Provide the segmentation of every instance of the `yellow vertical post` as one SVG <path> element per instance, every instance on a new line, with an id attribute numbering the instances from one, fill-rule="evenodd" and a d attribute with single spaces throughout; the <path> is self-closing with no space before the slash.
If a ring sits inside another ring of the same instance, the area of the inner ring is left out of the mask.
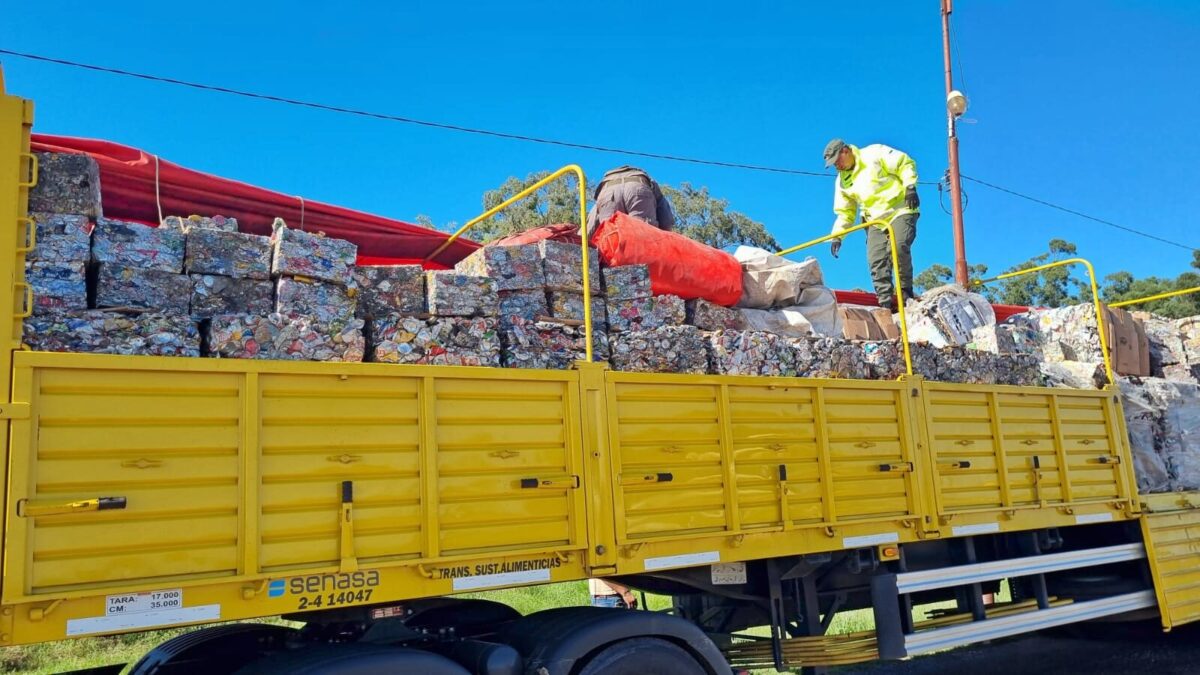
<path id="1" fill-rule="evenodd" d="M 1103 314 L 1103 306 L 1100 300 L 1098 285 L 1093 266 L 1088 260 L 1081 258 L 1072 258 L 1003 274 L 987 279 L 975 281 L 975 285 L 983 285 L 991 282 L 1029 274 L 1033 274 L 1052 268 L 1079 264 L 1084 266 L 1088 274 L 1093 306 L 1096 316 L 1100 344 L 1108 383 L 1115 384 L 1115 376 L 1111 361 Z"/>
<path id="2" fill-rule="evenodd" d="M 777 252 L 776 255 L 783 256 L 808 248 L 815 245 L 843 237 L 851 233 L 874 226 L 880 227 L 887 233 L 891 250 L 892 269 L 893 281 L 897 291 L 899 320 L 903 353 L 905 361 L 907 374 L 913 376 L 913 372 L 904 305 L 902 285 L 898 262 L 898 248 L 893 229 L 890 224 L 881 220 L 875 220 L 862 223 L 834 234 L 827 235 Z"/>

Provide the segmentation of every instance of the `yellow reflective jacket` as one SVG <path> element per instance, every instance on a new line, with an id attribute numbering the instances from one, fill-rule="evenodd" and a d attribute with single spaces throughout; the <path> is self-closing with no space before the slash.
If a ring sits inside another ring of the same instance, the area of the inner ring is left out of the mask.
<path id="1" fill-rule="evenodd" d="M 897 216 L 917 212 L 905 206 L 904 199 L 907 187 L 916 185 L 918 179 L 915 162 L 907 154 L 882 144 L 874 144 L 860 148 L 849 146 L 855 158 L 855 165 L 850 171 L 840 171 L 835 179 L 834 210 L 836 217 L 832 234 L 853 226 L 859 209 L 863 212 L 863 221 L 882 220 L 889 223 Z"/>

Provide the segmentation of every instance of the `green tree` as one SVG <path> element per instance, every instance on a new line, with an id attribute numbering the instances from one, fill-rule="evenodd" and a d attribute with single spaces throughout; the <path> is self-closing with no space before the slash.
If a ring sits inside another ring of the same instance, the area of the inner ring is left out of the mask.
<path id="1" fill-rule="evenodd" d="M 696 188 L 685 182 L 678 188 L 662 184 L 663 192 L 671 202 L 677 221 L 677 232 L 718 249 L 742 243 L 778 251 L 778 243 L 763 224 L 729 208 L 728 200 L 711 196 L 707 187 Z M 575 178 L 555 181 L 489 219 L 474 226 L 465 236 L 484 243 L 532 228 L 552 224 L 578 222 L 578 197 Z M 510 177 L 499 188 L 487 191 L 483 196 L 483 207 L 486 212 L 545 177 L 549 172 L 538 172 L 521 179 Z M 589 204 L 593 190 L 590 184 L 587 189 Z"/>
<path id="2" fill-rule="evenodd" d="M 414 220 L 415 224 L 431 229 L 448 233 L 452 233 L 458 229 L 458 224 L 452 221 L 439 225 L 434 222 L 430 217 L 424 214 L 418 214 Z"/>
<path id="3" fill-rule="evenodd" d="M 1052 307 L 1059 307 L 1090 300 L 1090 293 L 1087 284 L 1076 277 L 1074 266 L 1063 266 L 1006 279 L 997 283 L 994 297 L 996 302 L 1018 305 Z M 1051 239 L 1048 245 L 1048 251 L 1006 270 L 1005 273 L 1029 269 L 1068 258 L 1076 254 L 1077 248 L 1073 243 L 1060 239 Z"/>
<path id="4" fill-rule="evenodd" d="M 954 279 L 953 270 L 945 265 L 935 263 L 913 278 L 915 290 L 919 293 L 923 293 L 932 289 L 952 283 Z M 969 266 L 968 275 L 971 280 L 981 279 L 987 276 L 988 268 L 985 264 L 976 264 Z M 994 290 L 987 286 L 975 286 L 972 290 L 985 296 L 989 301 L 993 301 Z"/>
<path id="5" fill-rule="evenodd" d="M 1138 279 L 1125 270 L 1105 276 L 1101 295 L 1105 302 L 1117 302 L 1136 299 L 1173 291 L 1190 289 L 1200 287 L 1200 274 L 1196 271 L 1189 271 L 1182 273 L 1173 279 L 1154 276 Z M 1127 307 L 1132 310 L 1143 310 L 1171 318 L 1178 318 L 1200 315 L 1200 292 L 1149 302 Z M 1200 270 L 1200 251 L 1193 251 L 1192 270 Z"/>
<path id="6" fill-rule="evenodd" d="M 475 225 L 463 236 L 484 243 L 540 226 L 564 223 L 577 223 L 579 219 L 579 198 L 576 177 L 570 176 L 551 182 L 533 194 L 511 205 L 491 218 Z M 499 205 L 550 174 L 546 171 L 531 173 L 523 180 L 513 177 L 508 178 L 499 188 L 485 192 L 482 199 L 482 205 L 485 212 Z"/>
<path id="7" fill-rule="evenodd" d="M 690 183 L 684 182 L 677 188 L 666 185 L 660 187 L 670 201 L 676 217 L 678 233 L 716 248 L 723 248 L 733 245 L 748 245 L 775 251 L 782 248 L 761 222 L 755 221 L 740 212 L 730 211 L 728 200 L 711 196 L 707 187 L 694 188 Z"/>

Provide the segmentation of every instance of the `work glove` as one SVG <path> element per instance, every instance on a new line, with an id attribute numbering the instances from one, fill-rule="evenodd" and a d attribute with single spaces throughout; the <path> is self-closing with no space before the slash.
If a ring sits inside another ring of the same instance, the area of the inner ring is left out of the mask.
<path id="1" fill-rule="evenodd" d="M 837 258 L 839 253 L 842 246 L 842 239 L 834 239 L 831 243 L 830 251 L 834 258 Z"/>
<path id="2" fill-rule="evenodd" d="M 920 202 L 917 192 L 916 186 L 914 185 L 906 188 L 905 197 L 905 206 L 910 209 L 915 209 L 919 208 Z"/>

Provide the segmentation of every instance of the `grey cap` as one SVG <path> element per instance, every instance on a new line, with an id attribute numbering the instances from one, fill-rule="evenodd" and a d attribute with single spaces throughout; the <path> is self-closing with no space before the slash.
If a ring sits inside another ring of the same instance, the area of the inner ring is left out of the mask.
<path id="1" fill-rule="evenodd" d="M 835 138 L 828 143 L 825 148 L 823 154 L 826 168 L 834 165 L 838 155 L 843 148 L 846 147 L 846 143 L 841 139 Z"/>

